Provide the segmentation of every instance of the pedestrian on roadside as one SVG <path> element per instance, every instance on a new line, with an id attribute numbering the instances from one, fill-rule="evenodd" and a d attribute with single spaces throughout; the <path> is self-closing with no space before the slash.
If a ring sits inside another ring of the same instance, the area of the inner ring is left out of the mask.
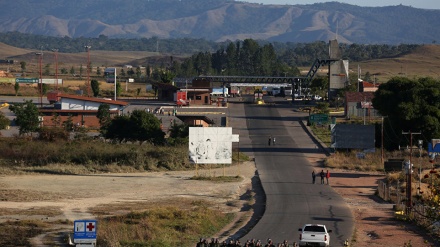
<path id="1" fill-rule="evenodd" d="M 267 247 L 275 247 L 275 245 L 274 245 L 272 240 L 269 238 L 266 245 L 264 246 Z"/>
<path id="2" fill-rule="evenodd" d="M 314 185 L 315 183 L 316 175 L 314 169 L 312 172 L 312 181 Z"/>
<path id="3" fill-rule="evenodd" d="M 327 184 L 329 184 L 330 173 L 327 169 L 326 176 Z"/>
<path id="4" fill-rule="evenodd" d="M 272 139 L 270 135 L 268 141 L 268 146 L 270 146 L 272 141 Z"/>
<path id="5" fill-rule="evenodd" d="M 323 170 L 320 172 L 321 182 L 321 184 L 325 184 L 324 183 L 325 174 Z"/>
<path id="6" fill-rule="evenodd" d="M 275 143 L 276 139 L 277 138 L 273 137 L 273 146 L 275 146 Z"/>

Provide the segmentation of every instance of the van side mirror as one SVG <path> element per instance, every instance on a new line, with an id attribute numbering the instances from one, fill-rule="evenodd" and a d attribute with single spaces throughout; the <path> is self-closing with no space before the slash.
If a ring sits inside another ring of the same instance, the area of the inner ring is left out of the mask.
<path id="1" fill-rule="evenodd" d="M 302 231 L 302 228 L 299 228 L 298 231 Z"/>
<path id="2" fill-rule="evenodd" d="M 331 233 L 332 231 L 333 230 L 328 230 L 328 233 Z"/>

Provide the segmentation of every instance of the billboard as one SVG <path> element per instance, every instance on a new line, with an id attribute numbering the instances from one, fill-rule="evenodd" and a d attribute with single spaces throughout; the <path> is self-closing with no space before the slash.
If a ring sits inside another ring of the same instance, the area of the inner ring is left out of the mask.
<path id="1" fill-rule="evenodd" d="M 375 149 L 375 125 L 367 125 L 345 124 L 337 124 L 332 126 L 334 127 L 331 130 L 331 147 L 338 149 L 342 148 L 345 149 Z"/>
<path id="2" fill-rule="evenodd" d="M 232 142 L 238 142 L 238 135 L 232 135 L 232 128 L 228 127 L 189 127 L 189 158 L 192 163 L 203 164 L 232 164 Z"/>

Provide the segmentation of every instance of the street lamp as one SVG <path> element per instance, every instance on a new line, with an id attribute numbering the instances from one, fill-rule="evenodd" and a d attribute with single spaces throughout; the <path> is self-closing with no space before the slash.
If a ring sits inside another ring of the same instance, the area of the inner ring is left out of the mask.
<path id="1" fill-rule="evenodd" d="M 88 46 L 84 46 L 87 51 L 87 80 L 86 84 L 87 90 L 87 96 L 91 97 L 90 96 L 90 52 L 91 46 L 87 45 Z"/>
<path id="2" fill-rule="evenodd" d="M 116 101 L 117 94 L 116 91 L 116 76 L 117 78 L 116 70 L 116 66 L 114 69 L 114 100 Z"/>
<path id="3" fill-rule="evenodd" d="M 43 52 L 42 51 L 35 53 L 36 57 L 37 55 L 39 59 L 39 86 L 40 102 L 40 107 L 42 107 L 42 66 Z"/>
<path id="4" fill-rule="evenodd" d="M 56 83 L 55 81 L 56 85 L 55 83 L 56 87 L 56 90 L 58 90 L 58 49 L 52 49 L 53 53 L 54 51 L 55 67 L 55 75 Z"/>

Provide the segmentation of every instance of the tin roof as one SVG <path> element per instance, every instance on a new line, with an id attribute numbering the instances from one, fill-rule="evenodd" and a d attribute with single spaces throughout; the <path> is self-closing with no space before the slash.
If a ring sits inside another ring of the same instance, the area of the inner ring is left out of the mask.
<path id="1" fill-rule="evenodd" d="M 116 105 L 125 106 L 129 105 L 129 103 L 124 101 L 115 100 L 99 98 L 90 97 L 77 95 L 65 94 L 59 94 L 59 98 L 75 99 L 80 100 L 94 102 L 109 104 Z"/>

